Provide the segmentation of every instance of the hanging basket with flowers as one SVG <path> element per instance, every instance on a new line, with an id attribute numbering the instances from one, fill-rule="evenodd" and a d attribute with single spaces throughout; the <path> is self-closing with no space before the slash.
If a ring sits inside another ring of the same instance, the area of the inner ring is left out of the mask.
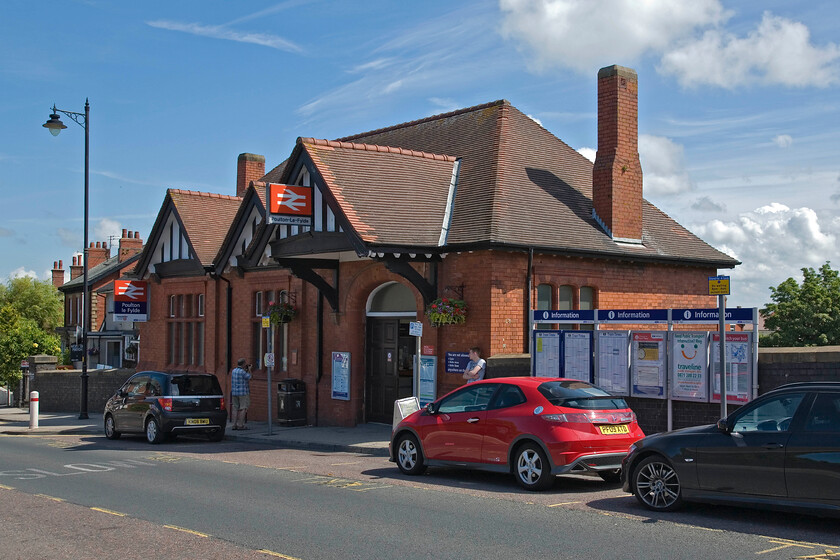
<path id="1" fill-rule="evenodd" d="M 271 323 L 275 325 L 289 322 L 297 315 L 297 308 L 292 303 L 285 301 L 280 301 L 276 302 L 269 302 L 268 313 Z"/>
<path id="2" fill-rule="evenodd" d="M 429 305 L 426 310 L 426 314 L 432 326 L 439 326 L 453 324 L 462 324 L 466 322 L 467 306 L 463 300 L 444 298 L 438 298 Z"/>

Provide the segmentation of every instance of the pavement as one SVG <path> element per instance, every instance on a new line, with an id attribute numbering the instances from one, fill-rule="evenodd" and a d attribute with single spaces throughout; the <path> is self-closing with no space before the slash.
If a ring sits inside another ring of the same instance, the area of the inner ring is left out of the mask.
<path id="1" fill-rule="evenodd" d="M 260 443 L 281 448 L 311 449 L 315 450 L 351 452 L 376 456 L 388 457 L 388 445 L 391 434 L 391 426 L 384 424 L 361 424 L 355 427 L 325 427 L 307 426 L 291 427 L 281 426 L 273 422 L 269 432 L 268 422 L 255 422 L 249 421 L 247 430 L 234 432 L 228 422 L 224 441 L 234 441 Z M 79 413 L 39 413 L 37 428 L 30 428 L 30 418 L 29 409 L 10 406 L 0 406 L 0 434 L 7 435 L 99 435 L 104 437 L 102 413 L 88 413 L 89 419 L 79 419 Z"/>

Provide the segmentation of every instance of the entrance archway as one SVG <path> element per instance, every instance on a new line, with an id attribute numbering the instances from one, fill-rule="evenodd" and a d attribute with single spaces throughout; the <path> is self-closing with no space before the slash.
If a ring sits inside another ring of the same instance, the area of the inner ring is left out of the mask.
<path id="1" fill-rule="evenodd" d="M 415 296 L 410 288 L 398 282 L 389 282 L 379 286 L 371 292 L 367 302 L 367 327 L 366 331 L 367 365 L 365 388 L 365 415 L 367 421 L 390 423 L 392 419 L 394 400 L 412 395 L 413 364 L 416 345 L 413 337 L 409 336 L 409 323 L 417 317 Z"/>

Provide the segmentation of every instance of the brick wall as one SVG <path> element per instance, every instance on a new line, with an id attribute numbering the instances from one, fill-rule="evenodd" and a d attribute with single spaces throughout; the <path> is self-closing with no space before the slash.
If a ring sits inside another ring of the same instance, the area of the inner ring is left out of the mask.
<path id="1" fill-rule="evenodd" d="M 30 383 L 30 390 L 39 392 L 39 406 L 41 412 L 71 412 L 80 410 L 81 392 L 80 370 L 40 371 Z M 135 371 L 128 369 L 114 369 L 110 370 L 93 370 L 88 372 L 88 412 L 93 413 L 101 413 L 104 409 L 105 403 Z"/>

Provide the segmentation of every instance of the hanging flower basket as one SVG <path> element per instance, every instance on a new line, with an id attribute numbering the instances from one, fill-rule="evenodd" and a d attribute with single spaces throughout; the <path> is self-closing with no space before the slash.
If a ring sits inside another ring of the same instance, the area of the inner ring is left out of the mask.
<path id="1" fill-rule="evenodd" d="M 426 310 L 426 314 L 432 326 L 439 326 L 453 324 L 462 324 L 466 322 L 467 306 L 463 300 L 444 298 L 438 298 L 429 305 Z"/>
<path id="2" fill-rule="evenodd" d="M 269 302 L 268 313 L 270 318 L 270 322 L 275 325 L 290 322 L 297 314 L 297 308 L 291 303 L 284 301 L 280 301 L 278 302 Z"/>

